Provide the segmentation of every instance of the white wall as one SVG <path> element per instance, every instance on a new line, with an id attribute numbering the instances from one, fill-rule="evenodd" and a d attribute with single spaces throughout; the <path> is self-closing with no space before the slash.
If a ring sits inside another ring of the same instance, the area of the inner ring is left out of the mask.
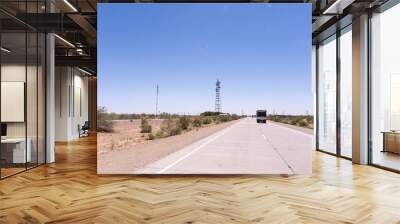
<path id="1" fill-rule="evenodd" d="M 75 138 L 79 137 L 78 126 L 78 125 L 82 126 L 85 122 L 86 121 L 88 121 L 88 78 L 80 75 L 81 74 L 80 72 L 77 76 L 75 72 L 74 79 L 74 96 L 72 96 L 74 100 L 73 104 L 75 108 L 72 108 L 72 117 L 71 124 L 72 128 L 71 133 L 74 138 Z"/>
<path id="2" fill-rule="evenodd" d="M 27 121 L 17 122 L 7 122 L 8 125 L 7 130 L 8 137 L 25 137 L 25 126 L 28 125 L 28 138 L 31 133 L 30 130 L 37 130 L 36 125 L 37 117 L 36 113 L 34 113 L 32 113 L 32 108 L 36 112 L 37 102 L 36 88 L 27 88 L 27 106 L 30 106 L 31 108 L 27 108 Z M 28 66 L 16 64 L 3 64 L 1 67 L 1 82 L 22 82 L 27 83 L 25 79 L 26 77 L 26 71 L 27 73 L 29 86 L 36 86 L 36 80 L 34 80 L 30 77 L 31 73 L 36 75 L 36 67 L 32 66 Z M 2 108 L 2 110 L 7 110 L 7 108 Z M 20 108 L 23 110 L 25 108 Z"/>
<path id="3" fill-rule="evenodd" d="M 10 81 L 12 81 L 25 82 L 26 68 L 24 63 L 24 65 L 12 64 L 3 64 L 1 67 L 1 81 L 5 82 Z M 25 122 L 9 122 L 7 125 L 7 133 L 8 137 L 24 137 L 25 135 Z M 3 111 L 7 108 L 2 108 Z M 28 66 L 28 70 L 30 69 Z"/>
<path id="4" fill-rule="evenodd" d="M 70 80 L 69 69 L 66 67 L 56 67 L 55 70 L 55 141 L 68 141 L 68 136 L 69 128 L 68 121 L 69 112 L 68 110 L 69 106 L 68 99 L 69 101 L 68 90 L 70 84 Z"/>
<path id="5" fill-rule="evenodd" d="M 78 125 L 82 126 L 86 120 L 88 122 L 88 77 L 84 76 L 84 74 L 75 68 L 69 67 L 56 67 L 55 97 L 55 141 L 68 141 L 79 138 Z"/>

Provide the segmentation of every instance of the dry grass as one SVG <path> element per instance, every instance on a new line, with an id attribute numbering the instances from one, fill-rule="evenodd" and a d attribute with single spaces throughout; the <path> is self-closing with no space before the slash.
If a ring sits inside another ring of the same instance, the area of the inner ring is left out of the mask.
<path id="1" fill-rule="evenodd" d="M 141 119 L 135 119 L 133 120 L 119 120 L 109 121 L 113 123 L 113 132 L 109 133 L 98 133 L 101 138 L 98 138 L 99 150 L 104 151 L 117 150 L 134 146 L 141 143 L 146 142 L 148 139 L 149 133 L 141 133 Z M 152 126 L 153 132 L 158 132 L 166 119 L 152 119 L 147 121 L 150 123 L 148 124 Z"/>
<path id="2" fill-rule="evenodd" d="M 103 123 L 106 123 L 109 128 L 104 132 L 98 132 L 98 149 L 100 153 L 131 148 L 138 144 L 140 144 L 152 140 L 173 136 L 180 135 L 195 129 L 197 130 L 206 127 L 239 119 L 240 117 L 236 115 L 218 115 L 214 116 L 171 116 L 167 118 L 151 118 L 148 116 L 143 116 L 137 119 L 113 120 L 103 120 Z"/>
<path id="3" fill-rule="evenodd" d="M 314 127 L 313 120 L 313 116 L 307 115 L 271 115 L 267 118 L 272 121 L 301 127 L 306 128 L 313 129 Z"/>

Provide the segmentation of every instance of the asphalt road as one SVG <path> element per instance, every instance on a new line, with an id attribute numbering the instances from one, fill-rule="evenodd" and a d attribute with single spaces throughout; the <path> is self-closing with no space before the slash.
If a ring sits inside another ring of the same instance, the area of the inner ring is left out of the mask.
<path id="1" fill-rule="evenodd" d="M 141 174 L 311 174 L 311 159 L 312 139 L 313 135 L 308 133 L 271 123 L 263 124 L 257 124 L 254 118 L 245 118 L 230 126 L 201 140 L 148 165 L 144 168 L 135 172 Z"/>

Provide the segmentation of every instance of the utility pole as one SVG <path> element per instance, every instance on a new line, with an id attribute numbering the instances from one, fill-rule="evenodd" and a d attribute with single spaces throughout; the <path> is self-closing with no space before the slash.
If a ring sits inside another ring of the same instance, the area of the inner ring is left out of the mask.
<path id="1" fill-rule="evenodd" d="M 158 115 L 158 104 L 159 90 L 159 86 L 157 83 L 156 90 L 156 104 L 155 117 L 159 116 Z"/>

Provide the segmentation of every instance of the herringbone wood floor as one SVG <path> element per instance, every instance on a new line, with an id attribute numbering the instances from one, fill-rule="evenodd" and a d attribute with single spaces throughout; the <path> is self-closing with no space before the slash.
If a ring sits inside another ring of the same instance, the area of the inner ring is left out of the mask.
<path id="1" fill-rule="evenodd" d="M 400 175 L 368 166 L 353 165 L 348 161 L 317 152 L 313 154 L 314 160 L 312 176 L 159 176 L 96 176 L 96 139 L 92 137 L 76 142 L 57 145 L 57 163 L 40 167 L 10 178 L 0 181 L 0 223 L 173 223 L 317 223 L 400 223 Z"/>

